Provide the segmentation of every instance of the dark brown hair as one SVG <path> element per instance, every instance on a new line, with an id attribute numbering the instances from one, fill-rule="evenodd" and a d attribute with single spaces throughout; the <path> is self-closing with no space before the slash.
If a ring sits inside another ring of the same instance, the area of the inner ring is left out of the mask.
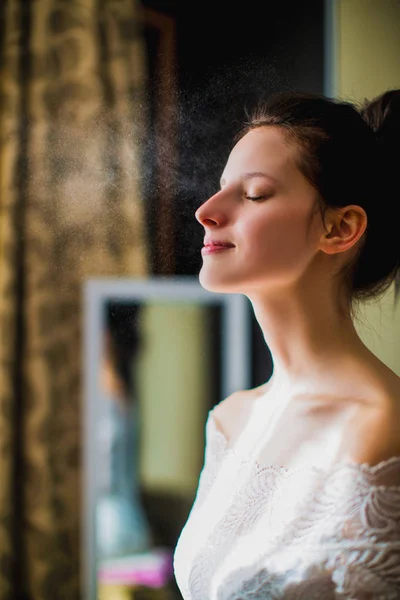
<path id="1" fill-rule="evenodd" d="M 238 135 L 237 140 L 253 129 L 265 126 L 277 126 L 283 128 L 288 143 L 300 149 L 296 158 L 298 168 L 318 193 L 318 204 L 324 224 L 324 216 L 327 209 L 344 207 L 350 204 L 355 204 L 363 208 L 367 215 L 367 228 L 362 237 L 356 254 L 337 275 L 345 292 L 350 310 L 353 315 L 354 302 L 376 298 L 382 294 L 395 282 L 395 304 L 400 294 L 400 253 L 398 228 L 399 202 L 399 188 L 395 179 L 400 128 L 400 89 L 388 91 L 370 101 L 357 104 L 330 98 L 322 95 L 290 91 L 274 94 L 258 106 Z"/>

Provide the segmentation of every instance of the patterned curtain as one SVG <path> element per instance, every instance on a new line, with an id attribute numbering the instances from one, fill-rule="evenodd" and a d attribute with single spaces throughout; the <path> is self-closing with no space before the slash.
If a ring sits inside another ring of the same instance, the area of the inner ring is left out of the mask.
<path id="1" fill-rule="evenodd" d="M 148 276 L 143 208 L 138 178 L 141 146 L 146 124 L 144 109 L 145 60 L 139 8 L 133 0 L 3 0 L 1 4 L 1 90 L 0 167 L 1 171 L 0 224 L 0 478 L 0 599 L 72 600 L 80 597 L 81 498 L 82 330 L 82 282 L 92 276 Z"/>

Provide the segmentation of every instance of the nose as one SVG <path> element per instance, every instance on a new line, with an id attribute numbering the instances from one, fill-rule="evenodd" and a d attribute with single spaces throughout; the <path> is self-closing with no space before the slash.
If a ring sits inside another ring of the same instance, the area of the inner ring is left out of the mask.
<path id="1" fill-rule="evenodd" d="M 221 198 L 222 190 L 220 190 L 203 203 L 195 212 L 195 217 L 199 223 L 204 226 L 217 225 L 221 226 L 226 222 L 227 218 L 226 211 L 223 211 L 221 203 L 219 201 Z"/>

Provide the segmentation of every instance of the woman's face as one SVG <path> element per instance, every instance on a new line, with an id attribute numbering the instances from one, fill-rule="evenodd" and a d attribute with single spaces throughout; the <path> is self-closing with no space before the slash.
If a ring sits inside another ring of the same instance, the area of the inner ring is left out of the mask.
<path id="1" fill-rule="evenodd" d="M 221 178 L 221 189 L 198 208 L 195 215 L 205 230 L 205 245 L 213 240 L 232 243 L 234 247 L 214 252 L 202 250 L 203 264 L 200 273 L 200 283 L 206 290 L 217 292 L 245 293 L 253 291 L 267 290 L 276 285 L 286 287 L 296 283 L 316 253 L 319 230 L 307 238 L 308 224 L 316 205 L 317 192 L 300 172 L 295 163 L 296 147 L 287 145 L 282 130 L 277 127 L 265 126 L 249 132 L 237 143 L 231 152 Z"/>

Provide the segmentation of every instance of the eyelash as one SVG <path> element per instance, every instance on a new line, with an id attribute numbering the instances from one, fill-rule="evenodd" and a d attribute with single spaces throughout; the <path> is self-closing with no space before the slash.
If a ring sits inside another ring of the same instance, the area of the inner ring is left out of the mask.
<path id="1" fill-rule="evenodd" d="M 251 200 L 255 201 L 259 200 L 264 199 L 268 196 L 267 195 L 255 196 L 253 196 L 245 195 L 245 198 Z"/>

